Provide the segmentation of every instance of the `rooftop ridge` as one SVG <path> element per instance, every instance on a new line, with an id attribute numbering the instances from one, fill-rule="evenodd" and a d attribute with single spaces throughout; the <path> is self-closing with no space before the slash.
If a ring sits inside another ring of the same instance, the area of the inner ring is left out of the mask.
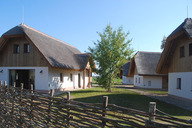
<path id="1" fill-rule="evenodd" d="M 19 24 L 22 25 L 30 29 L 32 29 L 32 30 L 37 32 L 50 38 L 65 44 L 69 46 L 77 49 L 77 48 L 67 43 L 53 37 L 40 31 L 29 26 L 23 23 Z"/>

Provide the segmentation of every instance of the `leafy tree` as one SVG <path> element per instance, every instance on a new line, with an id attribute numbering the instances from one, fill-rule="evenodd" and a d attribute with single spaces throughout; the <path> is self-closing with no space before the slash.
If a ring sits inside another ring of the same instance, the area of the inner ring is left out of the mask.
<path id="1" fill-rule="evenodd" d="M 161 50 L 164 50 L 166 43 L 166 38 L 167 40 L 166 36 L 164 36 L 162 41 L 160 42 L 162 42 L 161 46 Z"/>
<path id="2" fill-rule="evenodd" d="M 130 48 L 130 44 L 131 40 L 127 40 L 129 33 L 124 33 L 122 27 L 120 27 L 116 30 L 113 30 L 111 26 L 109 25 L 104 29 L 103 33 L 98 32 L 99 37 L 100 35 L 100 40 L 97 40 L 97 42 L 94 42 L 94 47 L 91 48 L 90 46 L 88 49 L 91 54 L 92 54 L 93 58 L 98 66 L 98 68 L 96 71 L 96 72 L 99 76 L 97 79 L 98 84 L 101 85 L 109 91 L 107 92 L 111 92 L 111 87 L 114 79 L 119 71 L 120 67 L 125 63 L 132 54 L 134 52 L 133 48 Z"/>

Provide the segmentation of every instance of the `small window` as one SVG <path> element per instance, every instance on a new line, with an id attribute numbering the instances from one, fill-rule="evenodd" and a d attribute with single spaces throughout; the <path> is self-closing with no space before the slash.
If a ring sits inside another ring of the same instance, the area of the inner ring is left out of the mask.
<path id="1" fill-rule="evenodd" d="M 63 82 L 63 75 L 64 74 L 60 73 L 60 82 Z"/>
<path id="2" fill-rule="evenodd" d="M 139 85 L 140 83 L 140 76 L 139 78 Z"/>
<path id="3" fill-rule="evenodd" d="M 151 86 L 151 81 L 148 81 L 148 86 Z"/>
<path id="4" fill-rule="evenodd" d="M 136 78 L 136 84 L 137 82 L 137 76 Z"/>
<path id="5" fill-rule="evenodd" d="M 177 89 L 181 89 L 181 78 L 177 78 Z"/>
<path id="6" fill-rule="evenodd" d="M 24 53 L 29 53 L 30 51 L 30 45 L 28 44 L 24 44 Z"/>
<path id="7" fill-rule="evenodd" d="M 73 81 L 73 76 L 74 75 L 70 74 L 70 81 Z"/>
<path id="8" fill-rule="evenodd" d="M 180 48 L 180 58 L 184 57 L 184 46 L 183 46 L 181 47 Z"/>
<path id="9" fill-rule="evenodd" d="M 19 45 L 15 44 L 13 47 L 13 53 L 14 53 L 18 54 L 20 49 L 19 50 Z"/>
<path id="10" fill-rule="evenodd" d="M 189 46 L 189 56 L 191 56 L 192 54 L 192 43 L 190 43 Z"/>

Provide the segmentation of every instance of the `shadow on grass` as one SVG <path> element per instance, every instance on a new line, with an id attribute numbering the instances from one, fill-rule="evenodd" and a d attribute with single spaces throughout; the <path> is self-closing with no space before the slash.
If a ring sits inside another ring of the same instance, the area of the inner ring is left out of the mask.
<path id="1" fill-rule="evenodd" d="M 176 106 L 169 104 L 163 102 L 152 98 L 137 94 L 109 94 L 103 95 L 104 94 L 97 96 L 92 96 L 84 98 L 76 98 L 73 100 L 77 101 L 89 103 L 102 103 L 103 96 L 108 96 L 109 98 L 109 104 L 114 104 L 125 107 L 134 109 L 143 111 L 148 112 L 149 108 L 149 102 L 156 102 L 157 104 L 157 109 L 158 109 L 173 116 L 192 116 L 192 112 L 190 111 L 185 110 Z"/>

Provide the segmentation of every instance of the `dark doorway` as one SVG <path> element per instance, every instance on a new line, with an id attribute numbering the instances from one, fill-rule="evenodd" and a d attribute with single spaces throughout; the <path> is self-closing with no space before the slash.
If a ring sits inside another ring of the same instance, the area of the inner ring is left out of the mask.
<path id="1" fill-rule="evenodd" d="M 20 84 L 23 83 L 24 85 L 24 87 L 22 88 L 26 89 L 30 89 L 29 84 L 29 70 L 16 70 L 15 72 L 16 74 L 15 75 L 16 87 L 20 87 Z"/>
<path id="2" fill-rule="evenodd" d="M 35 84 L 34 86 L 35 82 L 35 71 L 34 69 L 26 70 L 20 70 L 10 69 L 9 72 L 9 83 L 11 86 L 15 83 L 14 82 L 16 83 L 16 87 L 20 87 L 20 84 L 23 83 L 24 85 L 24 89 L 30 89 L 31 84 L 33 84 L 33 89 L 35 89 Z"/>
<path id="3" fill-rule="evenodd" d="M 81 88 L 81 82 L 80 77 L 80 73 L 78 73 L 78 87 Z"/>

